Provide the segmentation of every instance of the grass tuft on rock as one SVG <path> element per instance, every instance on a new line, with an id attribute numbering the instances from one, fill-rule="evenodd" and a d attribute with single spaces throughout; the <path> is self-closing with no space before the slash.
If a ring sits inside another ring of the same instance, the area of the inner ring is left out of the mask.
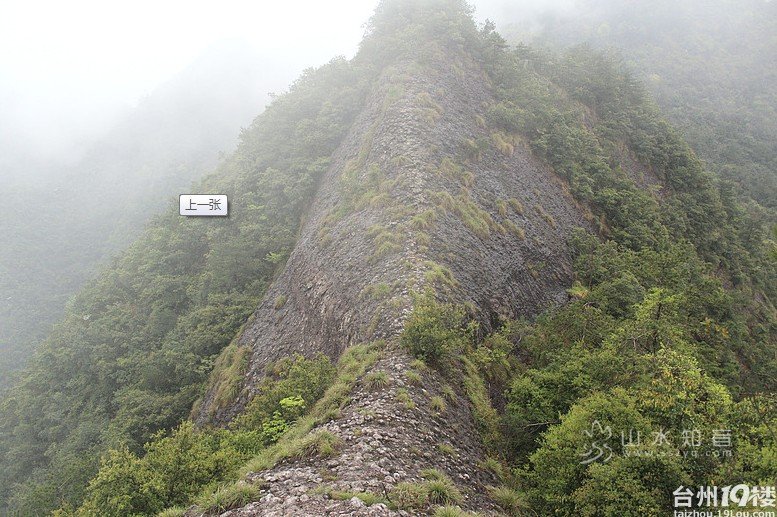
<path id="1" fill-rule="evenodd" d="M 489 491 L 491 497 L 509 516 L 518 517 L 529 513 L 529 506 L 523 497 L 515 490 L 505 486 L 491 488 Z"/>
<path id="2" fill-rule="evenodd" d="M 365 378 L 365 384 L 368 388 L 372 390 L 376 390 L 381 389 L 387 387 L 390 383 L 390 379 L 386 371 L 376 371 L 368 374 Z"/>
<path id="3" fill-rule="evenodd" d="M 244 481 L 239 481 L 236 483 L 220 487 L 214 491 L 206 495 L 199 500 L 197 506 L 205 514 L 210 514 L 219 513 L 243 506 L 258 499 L 260 494 L 260 488 Z"/>

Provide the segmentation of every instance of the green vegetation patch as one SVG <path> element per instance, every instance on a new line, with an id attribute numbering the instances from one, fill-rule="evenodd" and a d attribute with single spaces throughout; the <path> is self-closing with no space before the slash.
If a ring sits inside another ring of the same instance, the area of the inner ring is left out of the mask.
<path id="1" fill-rule="evenodd" d="M 444 157 L 437 170 L 438 173 L 455 180 L 460 183 L 463 187 L 468 188 L 472 187 L 474 183 L 474 176 L 471 172 L 466 170 L 463 166 L 455 162 L 449 157 Z"/>
<path id="2" fill-rule="evenodd" d="M 405 374 L 406 379 L 409 384 L 416 386 L 420 386 L 422 383 L 422 378 L 419 372 L 414 370 L 410 369 Z"/>
<path id="3" fill-rule="evenodd" d="M 447 408 L 447 404 L 443 398 L 439 396 L 433 396 L 430 400 L 430 407 L 432 411 L 439 415 L 445 412 Z"/>
<path id="4" fill-rule="evenodd" d="M 530 512 L 530 508 L 524 497 L 516 490 L 505 486 L 489 488 L 489 495 L 504 511 L 509 516 L 520 517 Z"/>
<path id="5" fill-rule="evenodd" d="M 416 358 L 437 366 L 454 357 L 464 349 L 467 343 L 465 314 L 462 308 L 452 304 L 439 304 L 430 291 L 415 297 L 414 308 L 407 320 L 399 342 Z"/>
<path id="6" fill-rule="evenodd" d="M 112 451 L 104 458 L 98 473 L 89 484 L 84 504 L 77 511 L 63 510 L 63 515 L 99 515 L 116 516 L 157 513 L 167 508 L 184 507 L 195 501 L 203 512 L 225 511 L 256 499 L 259 486 L 240 480 L 246 473 L 270 468 L 284 459 L 311 456 L 327 457 L 337 453 L 341 440 L 328 430 L 314 428 L 330 420 L 346 402 L 354 385 L 377 360 L 380 344 L 352 346 L 343 354 L 336 368 L 323 355 L 309 360 L 299 355 L 283 359 L 268 367 L 267 375 L 244 413 L 234 422 L 232 429 L 198 430 L 188 421 L 166 436 L 161 432 L 145 445 L 145 454 L 141 457 L 124 448 Z"/>
<path id="7" fill-rule="evenodd" d="M 210 407 L 211 414 L 215 413 L 218 409 L 223 408 L 233 403 L 239 394 L 244 377 L 248 369 L 251 352 L 250 347 L 240 346 L 236 344 L 230 344 L 222 353 L 217 360 L 211 378 L 211 389 L 213 393 L 213 401 Z"/>
<path id="8" fill-rule="evenodd" d="M 383 282 L 380 283 L 372 284 L 364 288 L 361 295 L 369 298 L 375 300 L 382 300 L 390 296 L 392 292 L 392 287 L 390 284 Z"/>
<path id="9" fill-rule="evenodd" d="M 372 238 L 374 245 L 374 249 L 369 260 L 373 261 L 390 254 L 396 253 L 402 249 L 403 237 L 398 228 L 391 229 L 382 225 L 373 225 L 368 230 L 368 235 Z"/>
<path id="10" fill-rule="evenodd" d="M 238 482 L 220 487 L 211 493 L 197 500 L 197 505 L 200 510 L 207 514 L 219 514 L 231 509 L 238 508 L 258 499 L 260 492 L 260 487 L 248 483 L 244 481 L 238 481 Z"/>
<path id="11" fill-rule="evenodd" d="M 374 371 L 376 372 L 371 372 L 365 376 L 365 385 L 369 388 L 373 390 L 378 390 L 387 387 L 390 383 L 390 379 L 387 372 L 383 371 Z"/>
<path id="12" fill-rule="evenodd" d="M 338 363 L 336 379 L 306 416 L 302 417 L 281 436 L 277 443 L 269 447 L 247 463 L 241 471 L 245 474 L 270 469 L 283 459 L 298 456 L 311 451 L 327 455 L 333 453 L 337 446 L 337 439 L 330 434 L 310 433 L 313 428 L 330 420 L 338 414 L 340 409 L 348 402 L 354 385 L 378 359 L 380 341 L 370 345 L 355 345 L 346 350 Z"/>
<path id="13" fill-rule="evenodd" d="M 458 282 L 450 269 L 435 262 L 431 261 L 424 261 L 423 265 L 426 269 L 424 277 L 428 284 L 437 288 L 447 288 L 449 289 L 458 286 Z"/>
<path id="14" fill-rule="evenodd" d="M 266 435 L 266 444 L 273 443 L 294 421 L 305 413 L 307 408 L 320 399 L 332 383 L 337 369 L 325 355 L 321 354 L 309 359 L 297 354 L 282 359 L 267 367 L 266 375 L 258 386 L 255 394 L 239 417 L 233 422 L 233 428 L 262 430 Z"/>
<path id="15" fill-rule="evenodd" d="M 456 197 L 445 191 L 431 193 L 431 195 L 436 201 L 438 205 L 442 210 L 456 214 L 468 229 L 484 240 L 490 236 L 491 231 L 496 231 L 500 233 L 505 233 L 504 227 L 496 222 L 488 212 L 480 208 L 470 197 L 465 190 Z"/>
<path id="16" fill-rule="evenodd" d="M 406 409 L 411 410 L 416 408 L 416 403 L 412 399 L 407 389 L 403 388 L 397 389 L 396 400 L 402 404 Z"/>
<path id="17" fill-rule="evenodd" d="M 430 125 L 435 124 L 444 113 L 442 106 L 435 101 L 428 92 L 423 92 L 418 94 L 417 99 L 418 105 L 421 107 L 424 120 Z"/>
<path id="18" fill-rule="evenodd" d="M 421 472 L 426 481 L 419 483 L 404 482 L 397 484 L 386 497 L 394 507 L 400 510 L 425 510 L 431 506 L 460 504 L 463 500 L 462 494 L 449 477 L 437 469 L 427 469 Z"/>

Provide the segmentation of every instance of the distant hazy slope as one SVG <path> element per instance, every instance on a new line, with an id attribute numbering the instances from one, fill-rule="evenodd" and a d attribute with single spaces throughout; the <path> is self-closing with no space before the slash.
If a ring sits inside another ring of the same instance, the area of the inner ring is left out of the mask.
<path id="1" fill-rule="evenodd" d="M 579 13 L 546 17 L 539 26 L 513 25 L 509 31 L 512 40 L 532 39 L 553 45 L 568 45 L 587 42 L 597 47 L 613 47 L 620 51 L 632 68 L 644 78 L 662 109 L 714 171 L 739 183 L 747 194 L 762 204 L 774 208 L 777 198 L 777 3 L 764 0 L 741 0 L 624 2 L 612 0 L 581 0 Z M 520 20 L 499 20 L 504 25 L 514 24 Z"/>
<path id="2" fill-rule="evenodd" d="M 107 134 L 74 165 L 58 172 L 52 170 L 43 184 L 34 177 L 41 165 L 33 162 L 17 163 L 17 173 L 27 168 L 27 180 L 10 170 L 11 162 L 5 162 L 0 174 L 4 195 L 13 202 L 0 205 L 0 236 L 4 245 L 0 248 L 0 387 L 9 385 L 13 373 L 31 354 L 37 342 L 46 335 L 52 323 L 60 318 L 67 300 L 113 253 L 127 246 L 151 215 L 160 212 L 172 195 L 187 190 L 189 184 L 215 165 L 220 152 L 231 151 L 241 127 L 263 108 L 269 92 L 283 86 L 263 79 L 272 76 L 277 83 L 287 74 L 262 68 L 262 60 L 239 44 L 221 44 L 207 51 L 196 61 L 141 102 L 136 110 Z M 17 180 L 9 185 L 14 174 Z"/>
<path id="3" fill-rule="evenodd" d="M 151 220 L 144 233 L 74 297 L 61 321 L 45 341 L 17 384 L 0 403 L 0 515 L 8 508 L 20 508 L 22 514 L 43 515 L 67 501 L 80 503 L 85 485 L 97 470 L 100 453 L 119 442 L 139 451 L 157 430 L 175 426 L 188 414 L 218 354 L 228 344 L 256 306 L 262 293 L 292 248 L 302 214 L 332 152 L 362 101 L 366 79 L 344 60 L 336 60 L 317 71 L 307 73 L 297 80 L 289 93 L 278 98 L 241 134 L 238 149 L 197 186 L 199 191 L 229 194 L 233 209 L 228 219 L 180 218 L 175 200 L 166 203 L 164 212 Z"/>

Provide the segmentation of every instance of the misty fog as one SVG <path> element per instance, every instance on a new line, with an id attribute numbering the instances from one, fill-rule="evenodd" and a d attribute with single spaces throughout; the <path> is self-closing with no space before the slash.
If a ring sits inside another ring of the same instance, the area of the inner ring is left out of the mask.
<path id="1" fill-rule="evenodd" d="M 201 56 L 227 41 L 237 42 L 255 55 L 253 59 L 234 64 L 244 66 L 250 62 L 259 72 L 254 87 L 265 93 L 284 89 L 306 67 L 321 65 L 336 55 L 352 56 L 357 49 L 365 24 L 378 1 L 295 2 L 286 4 L 278 2 L 250 3 L 235 1 L 211 5 L 185 2 L 134 2 L 124 7 L 81 0 L 72 3 L 4 1 L 0 10 L 0 179 L 33 182 L 36 175 L 57 175 L 57 164 L 72 165 L 94 142 L 142 103 L 143 99 Z M 539 19 L 546 11 L 569 12 L 575 3 L 569 0 L 511 2 L 502 0 L 476 1 L 476 16 L 482 20 Z"/>

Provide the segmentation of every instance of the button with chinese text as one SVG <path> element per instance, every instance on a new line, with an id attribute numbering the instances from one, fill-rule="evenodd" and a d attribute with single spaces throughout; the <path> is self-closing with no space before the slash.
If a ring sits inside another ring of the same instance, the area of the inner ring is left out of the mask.
<path id="1" fill-rule="evenodd" d="M 195 195 L 189 194 L 183 194 L 179 196 L 179 214 L 185 216 L 228 216 L 228 203 L 226 195 L 206 194 L 199 194 Z"/>

